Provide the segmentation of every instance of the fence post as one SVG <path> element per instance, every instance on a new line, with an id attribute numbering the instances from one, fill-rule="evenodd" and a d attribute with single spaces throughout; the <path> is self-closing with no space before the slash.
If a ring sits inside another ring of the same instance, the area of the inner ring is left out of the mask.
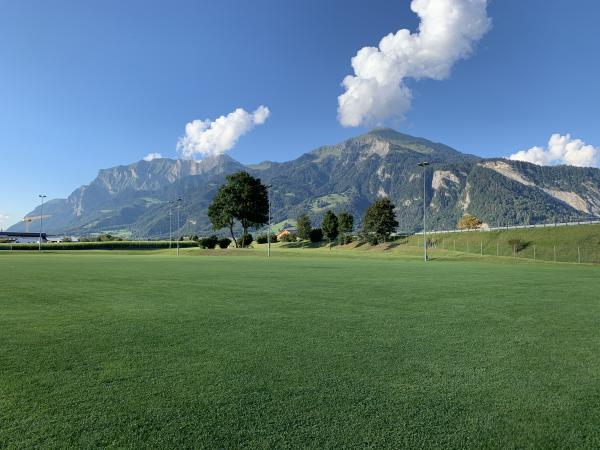
<path id="1" fill-rule="evenodd" d="M 454 251 L 456 251 L 456 240 L 453 241 L 454 247 Z"/>
<path id="2" fill-rule="evenodd" d="M 497 243 L 497 250 L 496 255 L 498 258 L 499 254 L 499 243 Z"/>
<path id="3" fill-rule="evenodd" d="M 577 247 L 578 253 L 578 261 L 579 265 L 581 263 L 581 259 L 580 246 Z"/>
<path id="4" fill-rule="evenodd" d="M 513 244 L 513 257 L 516 258 L 516 244 Z"/>
<path id="5" fill-rule="evenodd" d="M 534 244 L 533 249 L 533 258 L 535 262 L 536 259 L 536 247 Z"/>
<path id="6" fill-rule="evenodd" d="M 480 256 L 483 256 L 483 248 L 481 240 L 480 243 Z"/>
<path id="7" fill-rule="evenodd" d="M 471 252 L 470 251 L 469 245 L 469 241 L 467 239 L 467 253 Z"/>
<path id="8" fill-rule="evenodd" d="M 553 249 L 554 251 L 554 261 L 556 264 L 556 245 L 555 244 Z"/>

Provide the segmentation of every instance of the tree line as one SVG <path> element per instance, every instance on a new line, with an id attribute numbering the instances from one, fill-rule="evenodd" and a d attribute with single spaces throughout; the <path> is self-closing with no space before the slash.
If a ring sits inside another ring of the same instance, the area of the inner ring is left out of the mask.
<path id="1" fill-rule="evenodd" d="M 244 247 L 252 243 L 252 237 L 249 233 L 249 229 L 261 227 L 267 223 L 269 212 L 268 187 L 258 179 L 243 170 L 226 177 L 225 185 L 220 186 L 208 209 L 208 215 L 214 230 L 228 229 L 235 247 Z M 352 213 L 345 211 L 337 215 L 331 210 L 327 210 L 324 215 L 320 227 L 314 228 L 307 213 L 297 218 L 297 230 L 299 238 L 306 241 L 319 242 L 326 238 L 330 244 L 336 241 L 345 244 L 352 240 L 355 222 Z M 398 226 L 395 211 L 395 206 L 388 197 L 376 201 L 365 211 L 359 236 L 372 243 L 389 240 L 391 234 L 395 232 Z M 242 229 L 242 236 L 237 239 L 234 230 L 239 225 Z M 216 240 L 216 236 L 210 236 L 211 242 Z"/>

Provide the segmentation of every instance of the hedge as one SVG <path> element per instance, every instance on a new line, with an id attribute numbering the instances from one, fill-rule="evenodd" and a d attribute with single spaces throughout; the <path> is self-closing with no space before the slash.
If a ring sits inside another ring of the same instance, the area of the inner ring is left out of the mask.
<path id="1" fill-rule="evenodd" d="M 42 243 L 42 250 L 133 250 L 138 249 L 142 250 L 157 249 L 162 249 L 169 248 L 169 241 L 106 241 L 102 242 L 74 242 L 52 243 Z M 13 244 L 7 243 L 0 243 L 0 250 L 38 250 L 39 245 L 36 243 L 17 243 Z M 198 243 L 193 241 L 179 241 L 180 248 L 185 248 L 198 247 Z M 176 241 L 172 241 L 172 248 L 176 248 L 177 244 Z"/>

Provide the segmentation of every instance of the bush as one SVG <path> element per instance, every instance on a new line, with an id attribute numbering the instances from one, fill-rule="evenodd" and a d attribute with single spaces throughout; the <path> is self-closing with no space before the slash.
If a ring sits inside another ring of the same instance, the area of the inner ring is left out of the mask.
<path id="1" fill-rule="evenodd" d="M 353 236 L 349 235 L 340 235 L 339 239 L 339 243 L 342 245 L 346 245 L 352 243 L 354 239 L 353 240 Z"/>
<path id="2" fill-rule="evenodd" d="M 254 240 L 252 235 L 250 234 L 245 234 L 240 240 L 240 242 L 244 248 L 250 245 L 253 241 Z"/>
<path id="3" fill-rule="evenodd" d="M 221 249 L 225 249 L 228 248 L 232 241 L 231 239 L 225 237 L 218 240 L 218 245 Z"/>
<path id="4" fill-rule="evenodd" d="M 170 248 L 170 241 L 105 241 L 101 242 L 91 241 L 80 241 L 78 242 L 48 243 L 42 244 L 42 249 L 49 250 L 142 250 L 163 249 Z M 38 243 L 24 243 L 22 244 L 0 244 L 0 250 L 38 250 Z M 197 243 L 190 241 L 180 242 L 180 248 L 198 247 Z"/>
<path id="5" fill-rule="evenodd" d="M 311 230 L 310 235 L 310 241 L 313 243 L 317 243 L 322 241 L 323 239 L 323 232 L 320 228 L 316 228 Z"/>
<path id="6" fill-rule="evenodd" d="M 214 249 L 219 241 L 219 239 L 216 235 L 212 235 L 212 236 L 200 239 L 199 244 L 201 248 L 208 249 Z"/>
<path id="7" fill-rule="evenodd" d="M 284 242 L 288 243 L 291 242 L 296 242 L 297 238 L 295 234 L 289 233 L 290 234 L 285 234 L 281 237 L 281 241 Z"/>
<path id="8" fill-rule="evenodd" d="M 259 244 L 264 244 L 268 243 L 268 238 L 267 234 L 264 234 L 257 237 L 256 242 Z M 273 243 L 277 242 L 277 237 L 274 233 L 273 235 L 272 233 L 270 242 Z"/>
<path id="9" fill-rule="evenodd" d="M 373 234 L 370 233 L 366 235 L 366 242 L 370 244 L 371 245 L 377 245 L 379 244 L 379 240 L 377 235 L 373 233 Z"/>

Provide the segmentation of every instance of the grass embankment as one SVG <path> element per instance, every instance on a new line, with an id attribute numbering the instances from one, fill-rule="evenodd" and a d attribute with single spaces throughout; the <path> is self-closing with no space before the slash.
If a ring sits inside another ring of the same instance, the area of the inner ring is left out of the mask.
<path id="1" fill-rule="evenodd" d="M 367 250 L 368 258 L 337 257 L 361 252 L 323 252 L 279 250 L 269 259 L 256 256 L 175 257 L 162 250 L 128 255 L 120 252 L 0 253 L 0 343 L 0 447 L 30 448 L 95 447 L 213 448 L 234 447 L 273 448 L 295 447 L 518 448 L 598 448 L 600 444 L 600 353 L 600 303 L 597 296 L 599 268 L 592 266 L 435 261 L 430 264 Z M 187 248 L 189 254 L 217 254 Z"/>
<path id="2" fill-rule="evenodd" d="M 438 249 L 491 256 L 503 256 L 543 260 L 548 261 L 554 261 L 556 248 L 556 261 L 565 262 L 600 263 L 600 225 L 579 225 L 577 226 L 537 228 L 493 231 L 487 232 L 482 231 L 442 234 L 429 234 L 428 238 L 432 243 L 433 247 Z M 415 246 L 422 243 L 422 236 L 411 236 L 408 241 L 410 245 Z"/>

